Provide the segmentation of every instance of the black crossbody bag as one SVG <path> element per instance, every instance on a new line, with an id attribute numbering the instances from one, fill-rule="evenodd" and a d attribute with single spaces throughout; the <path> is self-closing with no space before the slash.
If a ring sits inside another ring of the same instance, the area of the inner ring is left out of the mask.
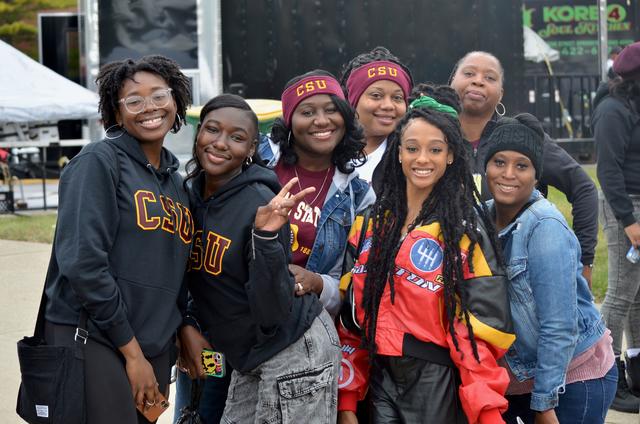
<path id="1" fill-rule="evenodd" d="M 47 296 L 43 289 L 34 335 L 18 341 L 17 346 L 21 377 L 21 382 L 18 394 L 16 412 L 22 419 L 31 424 L 86 424 L 86 416 L 84 373 L 84 348 L 88 338 L 87 325 L 88 312 L 82 307 L 74 338 L 75 342 L 71 346 L 47 345 L 44 338 L 45 312 Z"/>

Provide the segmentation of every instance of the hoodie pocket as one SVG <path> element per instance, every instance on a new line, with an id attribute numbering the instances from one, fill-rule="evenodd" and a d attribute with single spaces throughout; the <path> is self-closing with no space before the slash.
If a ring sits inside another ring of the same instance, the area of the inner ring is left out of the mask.
<path id="1" fill-rule="evenodd" d="M 177 304 L 178 293 L 170 290 L 141 283 L 120 277 L 117 280 L 121 296 L 127 310 L 127 317 L 136 337 L 144 350 L 145 346 L 151 349 L 147 354 L 154 354 L 153 349 L 162 349 L 174 333 L 181 320 Z"/>

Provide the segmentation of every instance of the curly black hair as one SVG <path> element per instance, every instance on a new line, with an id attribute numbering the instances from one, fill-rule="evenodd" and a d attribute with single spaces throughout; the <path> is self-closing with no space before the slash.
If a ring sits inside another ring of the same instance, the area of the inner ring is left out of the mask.
<path id="1" fill-rule="evenodd" d="M 454 66 L 448 79 L 448 83 L 450 86 L 461 63 L 463 63 L 470 55 L 477 54 L 485 55 L 494 59 L 498 65 L 501 78 L 501 82 L 504 86 L 505 79 L 505 75 L 503 66 L 499 59 L 495 55 L 491 53 L 486 51 L 482 51 L 478 50 L 479 51 L 471 51 L 467 53 L 458 60 Z"/>
<path id="2" fill-rule="evenodd" d="M 454 319 L 465 319 L 470 338 L 474 356 L 479 361 L 476 344 L 469 318 L 469 302 L 466 290 L 461 289 L 464 283 L 463 260 L 460 250 L 460 240 L 466 235 L 470 241 L 468 257 L 473 257 L 474 247 L 482 240 L 478 232 L 478 218 L 482 219 L 490 235 L 490 239 L 495 251 L 498 244 L 486 206 L 478 207 L 480 196 L 473 179 L 458 119 L 449 114 L 422 108 L 413 108 L 406 113 L 390 137 L 387 154 L 382 164 L 383 178 L 385 182 L 372 209 L 373 229 L 372 247 L 369 255 L 362 306 L 365 313 L 363 343 L 372 356 L 376 350 L 375 338 L 378 310 L 383 293 L 388 283 L 393 303 L 395 294 L 394 282 L 395 260 L 401 244 L 401 232 L 408 212 L 406 189 L 406 179 L 399 161 L 399 149 L 404 131 L 413 120 L 422 119 L 441 130 L 454 159 L 422 205 L 420 212 L 413 223 L 409 226 L 408 233 L 421 224 L 436 221 L 440 223 L 444 243 L 443 276 L 445 310 L 448 321 L 448 329 L 452 336 L 456 349 L 460 352 L 454 326 Z M 460 113 L 461 107 L 456 92 L 448 86 L 426 86 L 422 87 L 422 93 L 452 107 Z M 472 260 L 467 262 L 469 271 L 473 272 Z M 459 301 L 460 315 L 456 316 L 456 306 Z"/>
<path id="3" fill-rule="evenodd" d="M 237 95 L 224 93 L 217 96 L 209 100 L 202 108 L 200 112 L 198 125 L 195 133 L 195 137 L 192 150 L 192 156 L 185 166 L 187 175 L 183 183 L 184 187 L 188 188 L 188 181 L 194 179 L 202 172 L 203 168 L 198 159 L 196 152 L 196 145 L 201 125 L 205 117 L 212 111 L 223 108 L 233 108 L 245 111 L 251 120 L 253 125 L 253 140 L 257 145 L 259 134 L 259 124 L 257 116 L 248 103 L 241 97 Z M 263 167 L 262 160 L 259 156 L 257 146 L 251 159 L 252 163 Z M 250 165 L 243 164 L 243 170 Z"/>
<path id="4" fill-rule="evenodd" d="M 640 110 L 640 81 L 632 79 L 623 79 L 619 76 L 617 76 L 608 83 L 610 96 L 617 98 L 629 107 L 634 106 L 636 110 Z"/>
<path id="5" fill-rule="evenodd" d="M 411 86 L 413 83 L 413 78 L 411 72 L 408 67 L 404 64 L 386 48 L 382 46 L 377 46 L 370 51 L 362 53 L 356 56 L 344 65 L 340 82 L 346 97 L 348 94 L 347 85 L 347 81 L 352 71 L 368 63 L 376 61 L 387 61 L 395 63 L 401 67 L 406 72 L 409 77 Z"/>
<path id="6" fill-rule="evenodd" d="M 357 120 L 353 109 L 346 100 L 332 94 L 329 96 L 343 119 L 345 124 L 345 132 L 344 136 L 334 149 L 332 155 L 332 163 L 337 167 L 340 172 L 348 174 L 354 171 L 355 166 L 359 166 L 365 162 L 366 158 L 364 151 L 365 145 L 363 131 Z M 286 124 L 283 119 L 279 118 L 275 120 L 271 132 L 271 138 L 273 142 L 279 145 L 282 160 L 288 165 L 294 165 L 298 162 L 298 157 L 294 150 L 295 139 L 291 130 Z M 331 73 L 323 70 L 314 70 L 295 77 L 285 84 L 285 90 L 292 85 L 305 78 L 311 76 L 327 76 L 335 78 Z"/>
<path id="7" fill-rule="evenodd" d="M 186 110 L 191 101 L 191 91 L 189 78 L 182 73 L 178 64 L 169 58 L 159 55 L 150 55 L 137 60 L 129 59 L 111 62 L 102 66 L 96 79 L 99 97 L 99 108 L 105 130 L 114 125 L 118 124 L 116 118 L 119 105 L 119 92 L 127 78 L 132 80 L 135 74 L 142 71 L 155 74 L 162 78 L 172 90 L 172 94 L 177 106 L 177 118 L 172 127 L 172 132 L 176 133 L 180 129 L 182 124 L 185 120 Z"/>

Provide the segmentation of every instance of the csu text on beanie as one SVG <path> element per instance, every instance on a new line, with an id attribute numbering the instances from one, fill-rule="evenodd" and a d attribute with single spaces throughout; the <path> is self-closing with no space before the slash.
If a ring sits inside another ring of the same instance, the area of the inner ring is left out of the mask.
<path id="1" fill-rule="evenodd" d="M 636 79 L 640 79 L 640 42 L 636 42 L 625 47 L 615 60 L 613 64 L 613 71 L 625 80 Z"/>
<path id="2" fill-rule="evenodd" d="M 302 79 L 284 90 L 281 97 L 284 121 L 289 129 L 291 126 L 291 119 L 294 111 L 300 102 L 309 97 L 320 94 L 335 95 L 341 99 L 345 100 L 344 94 L 338 81 L 333 77 L 325 75 L 312 75 Z"/>
<path id="3" fill-rule="evenodd" d="M 346 83 L 348 95 L 348 100 L 352 107 L 356 108 L 359 100 L 366 89 L 373 83 L 379 80 L 388 80 L 394 82 L 400 86 L 403 92 L 406 103 L 412 88 L 412 80 L 409 74 L 399 65 L 390 61 L 374 61 L 361 66 L 351 72 Z"/>
<path id="4" fill-rule="evenodd" d="M 510 123 L 497 126 L 490 136 L 488 142 L 488 147 L 484 161 L 484 167 L 486 168 L 489 161 L 495 154 L 501 151 L 516 151 L 526 156 L 531 160 L 536 172 L 536 179 L 539 180 L 542 173 L 542 164 L 544 137 L 540 135 L 532 129 L 521 123 Z"/>

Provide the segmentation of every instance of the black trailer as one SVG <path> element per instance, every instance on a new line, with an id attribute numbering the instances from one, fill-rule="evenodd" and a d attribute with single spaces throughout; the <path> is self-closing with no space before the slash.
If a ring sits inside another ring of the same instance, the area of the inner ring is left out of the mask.
<path id="1" fill-rule="evenodd" d="M 379 45 L 387 47 L 413 70 L 415 82 L 447 83 L 452 69 L 457 59 L 472 50 L 486 50 L 496 55 L 503 63 L 506 75 L 504 103 L 509 113 L 523 110 L 525 100 L 522 18 L 522 1 L 504 0 L 404 0 L 400 1 L 366 0 L 244 0 L 246 1 L 221 1 L 223 85 L 227 89 L 239 90 L 248 97 L 278 98 L 286 82 L 294 76 L 316 68 L 326 69 L 339 76 L 343 66 L 355 55 Z"/>

